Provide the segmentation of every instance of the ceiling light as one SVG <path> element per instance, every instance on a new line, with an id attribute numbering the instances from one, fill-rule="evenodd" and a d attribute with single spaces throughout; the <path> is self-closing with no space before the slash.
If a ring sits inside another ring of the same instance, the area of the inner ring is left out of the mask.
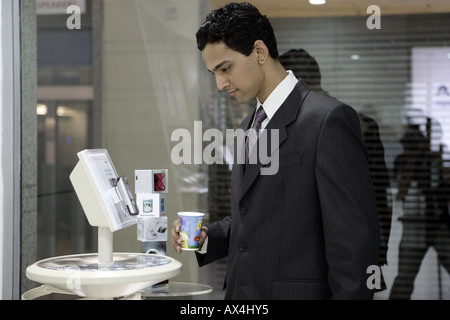
<path id="1" fill-rule="evenodd" d="M 326 4 L 326 0 L 309 0 L 309 3 L 312 5 L 321 5 Z"/>
<path id="2" fill-rule="evenodd" d="M 46 115 L 47 113 L 47 106 L 44 104 L 38 104 L 36 110 L 37 115 Z"/>
<path id="3" fill-rule="evenodd" d="M 352 60 L 359 60 L 360 58 L 361 57 L 357 54 L 354 54 L 350 56 Z"/>

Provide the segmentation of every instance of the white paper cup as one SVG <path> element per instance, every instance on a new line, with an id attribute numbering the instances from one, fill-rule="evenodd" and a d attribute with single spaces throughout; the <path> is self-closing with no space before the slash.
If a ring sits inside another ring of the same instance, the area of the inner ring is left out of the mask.
<path id="1" fill-rule="evenodd" d="M 180 227 L 180 237 L 182 238 L 182 242 L 181 246 L 182 250 L 199 250 L 199 240 L 203 223 L 204 213 L 196 212 L 178 212 L 178 219 Z"/>

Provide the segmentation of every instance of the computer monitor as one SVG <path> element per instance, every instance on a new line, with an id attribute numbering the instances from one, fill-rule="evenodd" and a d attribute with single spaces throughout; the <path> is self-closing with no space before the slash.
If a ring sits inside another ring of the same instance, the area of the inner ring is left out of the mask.
<path id="1" fill-rule="evenodd" d="M 77 164 L 70 175 L 70 179 L 84 211 L 87 218 L 91 226 L 103 227 L 107 227 L 113 232 L 128 227 L 137 223 L 137 218 L 135 217 L 138 213 L 136 204 L 125 177 L 119 176 L 106 149 L 87 149 L 77 153 L 79 160 Z"/>

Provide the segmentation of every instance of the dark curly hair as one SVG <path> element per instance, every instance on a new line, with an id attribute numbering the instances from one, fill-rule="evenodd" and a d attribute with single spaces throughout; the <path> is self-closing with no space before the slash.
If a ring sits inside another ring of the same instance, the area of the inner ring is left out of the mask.
<path id="1" fill-rule="evenodd" d="M 223 7 L 213 11 L 208 14 L 205 21 L 200 27 L 196 34 L 198 50 L 202 51 L 206 45 L 212 43 L 223 42 L 230 48 L 247 56 L 249 56 L 254 49 L 253 45 L 256 40 L 262 40 L 268 48 L 270 56 L 275 59 L 278 57 L 278 53 L 277 44 L 273 29 L 267 17 L 261 14 L 257 8 L 251 4 L 246 2 L 239 3 L 231 2 Z"/>

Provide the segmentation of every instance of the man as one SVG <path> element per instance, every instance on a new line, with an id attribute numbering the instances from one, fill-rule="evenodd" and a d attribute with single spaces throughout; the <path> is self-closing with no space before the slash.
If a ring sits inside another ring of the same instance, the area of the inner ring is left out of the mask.
<path id="1" fill-rule="evenodd" d="M 312 91 L 291 72 L 286 71 L 277 59 L 278 55 L 276 40 L 269 20 L 249 3 L 231 3 L 210 13 L 196 34 L 198 47 L 208 70 L 215 75 L 218 89 L 225 90 L 240 103 L 250 102 L 257 98 L 256 110 L 242 121 L 240 128 L 247 130 L 257 121 L 257 134 L 278 134 L 278 169 L 276 173 L 263 175 L 260 170 L 266 165 L 258 160 L 257 164 L 234 162 L 232 173 L 232 211 L 230 216 L 206 226 L 202 232 L 201 244 L 207 246 L 205 254 L 196 254 L 201 266 L 228 256 L 225 299 L 373 299 L 373 291 L 367 287 L 367 267 L 378 264 L 379 228 L 374 195 L 369 174 L 367 156 L 362 139 L 358 116 L 352 108 L 336 100 Z M 172 232 L 172 247 L 181 253 L 178 224 L 175 220 Z M 250 132 L 245 146 L 237 144 L 235 154 L 245 148 L 249 148 L 248 155 L 255 153 L 248 145 L 252 141 Z"/>

